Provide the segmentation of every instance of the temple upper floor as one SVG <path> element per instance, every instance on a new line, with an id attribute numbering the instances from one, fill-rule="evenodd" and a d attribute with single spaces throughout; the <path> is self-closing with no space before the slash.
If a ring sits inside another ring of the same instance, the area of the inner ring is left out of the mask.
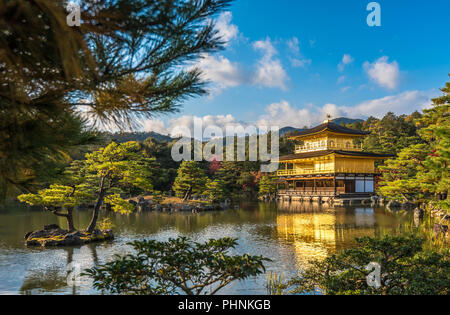
<path id="1" fill-rule="evenodd" d="M 326 120 L 323 124 L 308 130 L 301 131 L 293 134 L 289 139 L 300 141 L 303 143 L 296 146 L 295 151 L 296 154 L 319 151 L 333 150 L 354 151 L 361 152 L 363 149 L 362 144 L 354 140 L 364 137 L 370 133 L 359 130 L 347 128 L 336 124 L 328 120 Z"/>
<path id="2" fill-rule="evenodd" d="M 318 139 L 304 140 L 302 145 L 295 145 L 295 154 L 310 152 L 329 150 L 359 151 L 360 152 L 364 150 L 362 144 L 354 144 L 353 138 L 339 137 L 324 137 L 326 138 Z"/>

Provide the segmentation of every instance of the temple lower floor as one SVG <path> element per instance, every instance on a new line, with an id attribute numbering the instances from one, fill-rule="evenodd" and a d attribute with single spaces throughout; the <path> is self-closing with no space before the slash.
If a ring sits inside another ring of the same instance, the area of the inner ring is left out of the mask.
<path id="1" fill-rule="evenodd" d="M 376 174 L 333 174 L 335 175 L 317 176 L 308 176 L 288 178 L 289 177 L 280 178 L 278 182 L 278 190 L 280 196 L 296 196 L 331 197 L 358 195 L 373 195 L 375 186 Z"/>

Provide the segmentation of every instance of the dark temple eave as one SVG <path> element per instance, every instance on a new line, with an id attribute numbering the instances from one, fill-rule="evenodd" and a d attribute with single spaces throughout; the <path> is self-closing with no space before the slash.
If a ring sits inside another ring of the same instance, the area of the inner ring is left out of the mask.
<path id="1" fill-rule="evenodd" d="M 318 151 L 301 153 L 297 154 L 289 155 L 280 157 L 279 160 L 280 162 L 287 161 L 304 159 L 311 158 L 326 156 L 333 154 L 352 157 L 384 158 L 388 158 L 393 157 L 393 155 L 385 154 L 380 154 L 368 152 L 351 151 L 329 150 L 324 150 L 322 151 Z"/>
<path id="2" fill-rule="evenodd" d="M 322 133 L 323 132 L 328 131 L 336 133 L 343 134 L 358 136 L 364 136 L 370 134 L 370 132 L 363 131 L 355 129 L 352 129 L 338 125 L 332 122 L 326 122 L 314 128 L 298 132 L 294 132 L 290 137 L 290 138 L 294 138 L 308 136 Z"/>

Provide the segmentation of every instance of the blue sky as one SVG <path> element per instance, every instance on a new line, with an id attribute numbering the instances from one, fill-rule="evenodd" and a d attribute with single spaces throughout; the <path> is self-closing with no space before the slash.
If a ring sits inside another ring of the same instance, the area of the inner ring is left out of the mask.
<path id="1" fill-rule="evenodd" d="M 217 29 L 228 42 L 225 50 L 212 55 L 207 55 L 195 65 L 204 70 L 205 78 L 211 81 L 209 96 L 190 100 L 183 105 L 180 113 L 145 122 L 145 129 L 169 134 L 174 126 L 190 126 L 193 116 L 201 118 L 205 124 L 215 124 L 221 126 L 238 123 L 246 123 L 300 127 L 314 125 L 324 120 L 327 113 L 354 118 L 364 118 L 371 115 L 380 117 L 390 110 L 397 114 L 408 113 L 421 109 L 429 103 L 429 98 L 440 94 L 438 89 L 447 81 L 450 70 L 450 0 L 395 0 L 377 1 L 381 8 L 381 27 L 368 27 L 366 20 L 370 12 L 366 10 L 369 0 L 314 0 L 237 0 L 228 10 L 217 17 Z"/>

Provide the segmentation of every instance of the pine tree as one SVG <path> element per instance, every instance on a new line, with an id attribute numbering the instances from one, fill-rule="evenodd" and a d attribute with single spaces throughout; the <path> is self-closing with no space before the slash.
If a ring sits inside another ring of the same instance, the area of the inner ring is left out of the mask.
<path id="1" fill-rule="evenodd" d="M 450 165 L 450 82 L 447 82 L 445 87 L 441 89 L 443 95 L 433 100 L 433 107 L 425 110 L 423 116 L 420 120 L 420 124 L 424 127 L 419 132 L 423 139 L 430 143 L 431 151 L 423 163 L 426 171 L 418 174 L 418 179 L 422 184 L 423 190 L 434 195 L 435 199 L 434 203 L 447 210 L 450 210 L 450 198 L 449 194 L 450 186 L 450 173 L 449 169 Z"/>
<path id="2" fill-rule="evenodd" d="M 446 87 L 442 89 L 443 96 L 433 99 L 433 107 L 429 109 L 424 110 L 422 117 L 417 119 L 417 122 L 420 127 L 419 133 L 423 144 L 412 145 L 402 150 L 399 154 L 397 158 L 386 161 L 385 165 L 381 168 L 383 172 L 380 190 L 381 194 L 392 198 L 418 202 L 423 201 L 430 202 L 439 206 L 445 209 L 450 209 L 449 194 L 450 184 L 449 175 L 450 147 L 450 83 L 446 83 Z"/>
<path id="3" fill-rule="evenodd" d="M 21 202 L 25 202 L 31 205 L 39 205 L 44 206 L 46 210 L 51 212 L 57 216 L 66 218 L 69 231 L 74 231 L 75 229 L 73 218 L 73 211 L 74 207 L 79 206 L 92 201 L 92 195 L 85 185 L 62 186 L 64 185 L 53 184 L 47 189 L 41 190 L 36 194 L 24 194 L 17 197 Z M 60 212 L 65 210 L 65 212 Z"/>
<path id="4" fill-rule="evenodd" d="M 191 161 L 184 161 L 178 170 L 178 174 L 173 187 L 174 191 L 178 197 L 183 198 L 183 202 L 189 200 L 192 194 L 200 194 L 204 192 L 207 179 L 205 172 L 200 166 L 199 162 Z"/>
<path id="5" fill-rule="evenodd" d="M 214 203 L 216 203 L 224 201 L 228 197 L 226 188 L 225 183 L 224 181 L 218 179 L 214 180 L 207 180 L 207 181 L 204 194 L 208 196 L 209 200 Z"/>
<path id="6" fill-rule="evenodd" d="M 270 175 L 266 175 L 261 178 L 261 179 L 259 183 L 259 194 L 262 196 L 268 196 L 272 197 L 277 193 L 276 176 Z"/>
<path id="7" fill-rule="evenodd" d="M 135 207 L 122 197 L 124 185 L 131 185 L 147 191 L 152 191 L 153 187 L 151 182 L 154 160 L 143 157 L 139 152 L 140 148 L 138 142 L 131 142 L 119 144 L 113 142 L 106 147 L 86 155 L 86 160 L 73 162 L 61 180 L 67 184 L 63 186 L 53 185 L 49 189 L 43 190 L 36 194 L 29 194 L 18 196 L 19 200 L 35 205 L 42 205 L 54 208 L 64 207 L 71 208 L 77 205 L 83 204 L 88 200 L 94 204 L 91 220 L 86 232 L 92 233 L 96 227 L 100 208 L 105 203 L 110 204 L 115 212 L 130 213 Z M 59 215 L 60 211 L 54 214 Z"/>

